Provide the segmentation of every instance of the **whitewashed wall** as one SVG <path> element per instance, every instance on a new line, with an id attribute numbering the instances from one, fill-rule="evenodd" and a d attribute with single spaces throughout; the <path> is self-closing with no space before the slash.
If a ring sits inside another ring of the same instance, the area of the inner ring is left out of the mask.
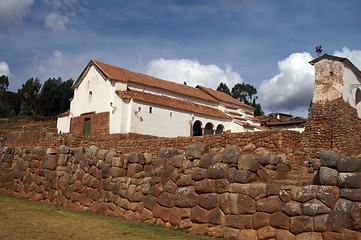
<path id="1" fill-rule="evenodd" d="M 60 116 L 59 118 L 58 116 L 57 123 L 57 127 L 58 133 L 69 133 L 70 131 L 70 117 L 68 116 Z"/>

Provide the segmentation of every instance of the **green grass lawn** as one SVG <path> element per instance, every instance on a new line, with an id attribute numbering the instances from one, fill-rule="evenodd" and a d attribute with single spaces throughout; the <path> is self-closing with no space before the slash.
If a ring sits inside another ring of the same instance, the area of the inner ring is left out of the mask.
<path id="1" fill-rule="evenodd" d="M 62 207 L 44 204 L 39 203 L 0 194 L 0 240 L 7 240 L 50 239 L 54 240 L 67 239 L 87 240 L 94 239 L 119 239 L 134 240 L 145 239 L 149 240 L 153 239 L 160 240 L 193 239 L 205 239 L 204 237 L 187 234 L 182 230 L 167 229 L 163 227 L 152 224 L 148 224 L 140 222 L 130 221 L 123 218 L 110 216 L 106 216 L 90 213 L 70 210 Z"/>

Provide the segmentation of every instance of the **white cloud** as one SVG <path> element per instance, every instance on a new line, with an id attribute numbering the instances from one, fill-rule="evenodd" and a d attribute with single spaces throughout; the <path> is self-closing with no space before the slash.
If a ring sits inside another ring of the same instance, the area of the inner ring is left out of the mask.
<path id="1" fill-rule="evenodd" d="M 10 76 L 10 69 L 7 63 L 5 62 L 0 62 L 0 76 L 4 75 L 9 76 Z"/>
<path id="2" fill-rule="evenodd" d="M 27 15 L 30 10 L 31 6 L 34 4 L 35 0 L 1 0 L 0 3 L 0 27 L 3 29 L 8 29 L 12 27 L 21 22 L 26 15 Z"/>
<path id="3" fill-rule="evenodd" d="M 361 69 L 361 50 L 351 50 L 346 47 L 344 47 L 343 46 L 342 51 L 336 51 L 335 50 L 334 55 L 341 57 L 344 57 L 351 61 L 357 68 Z"/>
<path id="4" fill-rule="evenodd" d="M 47 15 L 45 19 L 45 26 L 55 31 L 56 32 L 62 32 L 67 31 L 67 25 L 69 20 L 67 16 L 52 12 Z"/>
<path id="5" fill-rule="evenodd" d="M 260 86 L 259 97 L 261 105 L 266 112 L 284 112 L 296 115 L 306 116 L 308 108 L 312 98 L 314 81 L 314 68 L 308 63 L 313 59 L 310 53 L 305 52 L 303 53 L 293 53 L 287 58 L 278 62 L 279 73 L 269 80 L 264 80 Z"/>
<path id="6" fill-rule="evenodd" d="M 213 64 L 209 65 L 204 65 L 200 64 L 198 60 L 182 59 L 172 59 L 168 60 L 160 58 L 160 59 L 150 61 L 147 65 L 147 74 L 163 79 L 180 83 L 185 83 L 186 81 L 187 85 L 195 87 L 196 85 L 200 85 L 216 89 L 221 82 L 225 83 L 231 88 L 234 84 L 243 82 L 243 80 L 239 74 L 233 71 L 230 65 L 226 65 L 224 70 L 218 66 Z"/>
<path id="7" fill-rule="evenodd" d="M 63 81 L 71 78 L 75 79 L 79 74 L 84 66 L 84 62 L 80 60 L 74 59 L 67 56 L 61 51 L 55 50 L 52 55 L 48 58 L 41 58 L 41 61 L 34 61 L 36 62 L 31 69 L 28 70 L 31 76 L 38 77 L 42 80 L 46 80 L 49 78 L 56 78 L 61 77 Z"/>

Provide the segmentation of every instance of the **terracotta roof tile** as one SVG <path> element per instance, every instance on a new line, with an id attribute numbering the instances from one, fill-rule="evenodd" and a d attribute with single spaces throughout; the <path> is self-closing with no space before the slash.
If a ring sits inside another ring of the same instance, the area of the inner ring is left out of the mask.
<path id="1" fill-rule="evenodd" d="M 229 119 L 229 116 L 220 110 L 219 109 L 206 106 L 198 104 L 188 101 L 172 98 L 163 95 L 159 95 L 143 92 L 131 90 L 125 91 L 116 91 L 118 96 L 124 99 L 132 99 L 149 103 L 165 106 L 172 108 L 177 109 L 188 111 L 214 117 Z"/>
<path id="2" fill-rule="evenodd" d="M 196 88 L 198 88 L 202 90 L 213 97 L 222 102 L 227 103 L 233 105 L 245 107 L 250 109 L 254 110 L 254 108 L 238 100 L 227 94 L 223 92 L 218 91 L 213 89 L 198 85 Z"/>
<path id="3" fill-rule="evenodd" d="M 116 81 L 130 82 L 157 88 L 177 93 L 184 95 L 201 99 L 213 102 L 217 102 L 215 99 L 202 91 L 200 89 L 169 81 L 164 80 L 147 75 L 129 70 L 115 66 L 96 60 L 92 60 L 89 64 L 94 63 L 104 75 L 113 80 Z"/>

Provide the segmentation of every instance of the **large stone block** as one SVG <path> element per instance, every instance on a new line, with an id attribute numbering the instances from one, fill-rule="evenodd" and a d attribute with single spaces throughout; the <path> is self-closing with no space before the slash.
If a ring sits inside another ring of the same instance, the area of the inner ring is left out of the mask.
<path id="1" fill-rule="evenodd" d="M 150 210 L 153 210 L 153 208 L 157 202 L 157 198 L 151 195 L 148 195 L 144 196 L 144 202 L 143 200 L 144 206 L 144 207 Z"/>
<path id="2" fill-rule="evenodd" d="M 168 159 L 173 158 L 173 157 L 178 155 L 182 155 L 183 153 L 182 151 L 175 148 L 161 148 L 158 153 L 158 157 L 161 158 Z"/>
<path id="3" fill-rule="evenodd" d="M 191 171 L 191 175 L 193 180 L 198 181 L 205 179 L 207 176 L 207 169 L 197 167 L 193 167 Z"/>
<path id="4" fill-rule="evenodd" d="M 350 213 L 351 222 L 352 228 L 353 229 L 357 231 L 361 231 L 361 203 L 359 202 L 354 202 L 351 208 Z"/>
<path id="5" fill-rule="evenodd" d="M 304 187 L 297 193 L 297 200 L 301 202 L 305 202 L 311 200 L 311 199 L 315 199 L 319 188 L 319 186 L 315 185 L 308 185 Z"/>
<path id="6" fill-rule="evenodd" d="M 254 172 L 258 171 L 260 167 L 259 160 L 260 156 L 255 154 L 245 153 L 243 153 L 238 159 L 238 169 L 241 170 L 246 170 Z"/>
<path id="7" fill-rule="evenodd" d="M 158 203 L 162 206 L 166 207 L 171 208 L 175 206 L 174 199 L 174 195 L 167 192 L 163 192 L 158 198 Z"/>
<path id="8" fill-rule="evenodd" d="M 241 153 L 239 148 L 237 148 L 239 147 L 234 145 L 232 146 L 228 146 L 225 148 L 224 149 L 222 161 L 224 163 L 229 164 L 232 166 L 237 166 L 238 162 L 238 157 L 239 157 Z"/>
<path id="9" fill-rule="evenodd" d="M 145 163 L 145 158 L 143 154 L 141 154 L 133 152 L 134 153 L 130 153 L 128 157 L 128 162 L 130 163 L 134 163 L 142 165 L 146 164 Z"/>
<path id="10" fill-rule="evenodd" d="M 250 229 L 244 229 L 239 232 L 239 235 L 238 240 L 258 240 L 258 235 L 256 230 Z"/>
<path id="11" fill-rule="evenodd" d="M 338 187 L 343 188 L 361 188 L 361 172 L 359 173 L 339 173 L 338 178 Z"/>
<path id="12" fill-rule="evenodd" d="M 228 164 L 220 163 L 215 163 L 215 164 L 209 167 L 208 170 L 207 174 L 208 178 L 213 179 L 222 179 L 227 178 L 228 172 Z"/>
<path id="13" fill-rule="evenodd" d="M 225 225 L 226 227 L 230 227 L 238 229 L 244 229 L 244 222 L 243 215 L 226 215 L 225 218 Z"/>
<path id="14" fill-rule="evenodd" d="M 361 202 L 361 189 L 348 189 L 343 188 L 340 192 L 340 197 L 356 202 Z"/>
<path id="15" fill-rule="evenodd" d="M 249 186 L 249 194 L 253 199 L 257 200 L 263 198 L 267 196 L 267 184 L 265 183 L 251 183 Z"/>
<path id="16" fill-rule="evenodd" d="M 252 225 L 254 229 L 258 229 L 262 227 L 269 226 L 270 224 L 270 214 L 267 213 L 257 212 L 252 215 Z"/>
<path id="17" fill-rule="evenodd" d="M 198 204 L 198 196 L 195 191 L 194 189 L 195 188 L 190 186 L 188 187 L 181 187 L 176 190 L 174 197 L 175 205 L 182 208 L 193 207 Z"/>
<path id="18" fill-rule="evenodd" d="M 192 222 L 197 223 L 207 223 L 208 221 L 208 211 L 205 209 L 200 207 L 200 206 L 196 206 L 191 209 L 191 218 Z"/>
<path id="19" fill-rule="evenodd" d="M 216 156 L 212 153 L 207 153 L 205 154 L 201 157 L 199 167 L 207 169 L 212 165 L 214 164 L 214 156 Z"/>
<path id="20" fill-rule="evenodd" d="M 361 159 L 351 156 L 343 156 L 339 158 L 337 162 L 337 168 L 339 172 L 360 172 L 361 170 Z"/>
<path id="21" fill-rule="evenodd" d="M 277 196 L 268 196 L 270 197 L 259 199 L 256 203 L 256 207 L 258 212 L 265 212 L 269 213 L 280 212 L 282 211 L 282 203 L 279 197 Z"/>
<path id="22" fill-rule="evenodd" d="M 276 165 L 280 162 L 280 158 L 275 154 L 271 153 L 267 153 L 265 154 L 259 159 L 259 163 L 263 166 L 270 165 Z"/>
<path id="23" fill-rule="evenodd" d="M 195 183 L 195 189 L 196 193 L 200 194 L 205 193 L 211 193 L 215 192 L 215 184 L 214 180 L 210 179 L 202 179 L 204 180 Z"/>
<path id="24" fill-rule="evenodd" d="M 302 211 L 304 215 L 315 216 L 317 215 L 326 214 L 331 212 L 331 208 L 330 208 L 320 201 L 320 200 L 314 199 L 311 200 L 302 204 Z"/>
<path id="25" fill-rule="evenodd" d="M 218 207 L 209 211 L 208 218 L 209 223 L 216 225 L 224 225 L 225 223 L 225 215 L 219 207 Z"/>
<path id="26" fill-rule="evenodd" d="M 110 150 L 105 149 L 102 149 L 98 150 L 96 154 L 96 158 L 100 160 L 105 160 L 106 156 L 109 151 Z"/>
<path id="27" fill-rule="evenodd" d="M 323 214 L 325 215 L 319 215 L 314 217 L 314 231 L 319 232 L 323 232 L 327 231 L 327 226 L 328 214 Z"/>
<path id="28" fill-rule="evenodd" d="M 276 213 L 271 214 L 270 219 L 270 226 L 271 226 L 278 229 L 289 229 L 290 223 L 290 217 L 285 214 L 280 212 L 276 212 Z"/>
<path id="29" fill-rule="evenodd" d="M 246 170 L 237 170 L 236 173 L 235 178 L 235 182 L 240 183 L 248 183 L 256 180 L 258 176 L 250 171 Z"/>
<path id="30" fill-rule="evenodd" d="M 298 216 L 294 217 L 291 217 L 290 230 L 292 233 L 297 234 L 305 232 L 312 232 L 313 230 L 313 218 L 308 216 Z"/>
<path id="31" fill-rule="evenodd" d="M 341 240 L 341 234 L 336 232 L 322 232 L 323 239 L 326 240 Z"/>
<path id="32" fill-rule="evenodd" d="M 207 150 L 206 146 L 203 144 L 192 144 L 188 145 L 185 153 L 187 158 L 191 160 L 196 159 L 200 159 Z"/>
<path id="33" fill-rule="evenodd" d="M 276 240 L 296 240 L 296 236 L 287 230 L 283 230 L 279 229 L 278 230 L 276 234 Z"/>
<path id="34" fill-rule="evenodd" d="M 335 186 L 337 185 L 338 177 L 338 171 L 334 169 L 327 167 L 321 167 L 319 171 L 319 181 L 321 185 L 326 185 Z"/>
<path id="35" fill-rule="evenodd" d="M 113 177 L 123 177 L 127 175 L 127 170 L 123 169 L 124 168 L 115 167 L 111 167 L 109 171 L 109 174 Z M 103 175 L 104 170 L 102 173 L 102 177 Z"/>
<path id="36" fill-rule="evenodd" d="M 59 148 L 59 154 L 68 154 L 70 151 L 69 147 L 65 146 L 66 145 L 61 145 Z"/>
<path id="37" fill-rule="evenodd" d="M 134 177 L 135 174 L 143 171 L 143 166 L 139 164 L 133 163 L 134 164 L 130 164 L 128 165 L 127 176 L 130 177 Z"/>
<path id="38" fill-rule="evenodd" d="M 282 211 L 289 216 L 298 216 L 302 214 L 302 204 L 298 202 L 294 201 L 290 201 L 286 203 L 285 203 L 282 208 Z"/>
<path id="39" fill-rule="evenodd" d="M 350 213 L 352 206 L 352 202 L 348 200 L 342 199 L 340 198 L 337 202 L 335 206 L 331 211 L 329 215 L 327 229 L 333 231 L 339 231 L 343 228 L 350 228 L 351 226 L 351 222 Z"/>
<path id="40" fill-rule="evenodd" d="M 55 155 L 45 155 L 42 160 L 41 164 L 43 169 L 55 170 L 57 166 L 57 156 Z"/>
<path id="41" fill-rule="evenodd" d="M 267 226 L 263 227 L 257 230 L 258 238 L 262 240 L 265 239 L 270 239 L 275 237 L 277 232 L 277 229 L 274 228 L 270 226 Z"/>
<path id="42" fill-rule="evenodd" d="M 237 207 L 237 213 L 240 214 L 251 214 L 256 212 L 256 206 L 255 202 L 250 196 L 242 194 L 238 194 Z"/>
<path id="43" fill-rule="evenodd" d="M 330 208 L 333 208 L 338 200 L 340 195 L 340 191 L 339 188 L 332 186 L 320 186 L 318 190 L 316 195 L 317 199 L 318 199 L 325 204 Z"/>
<path id="44" fill-rule="evenodd" d="M 301 233 L 297 235 L 297 240 L 324 240 L 321 233 L 312 232 L 308 232 L 306 233 Z"/>
<path id="45" fill-rule="evenodd" d="M 199 201 L 198 205 L 208 210 L 215 208 L 219 206 L 219 194 L 211 193 L 209 194 L 205 194 L 199 195 Z"/>
<path id="46" fill-rule="evenodd" d="M 191 174 L 187 174 L 189 175 L 181 175 L 177 181 L 176 180 L 177 187 L 181 187 L 190 186 L 194 185 L 194 181 L 192 179 Z"/>
<path id="47" fill-rule="evenodd" d="M 341 158 L 340 154 L 332 151 L 326 150 L 324 150 L 320 152 L 320 157 L 319 157 L 321 162 L 321 166 L 328 167 L 336 169 L 337 165 L 338 159 Z"/>

